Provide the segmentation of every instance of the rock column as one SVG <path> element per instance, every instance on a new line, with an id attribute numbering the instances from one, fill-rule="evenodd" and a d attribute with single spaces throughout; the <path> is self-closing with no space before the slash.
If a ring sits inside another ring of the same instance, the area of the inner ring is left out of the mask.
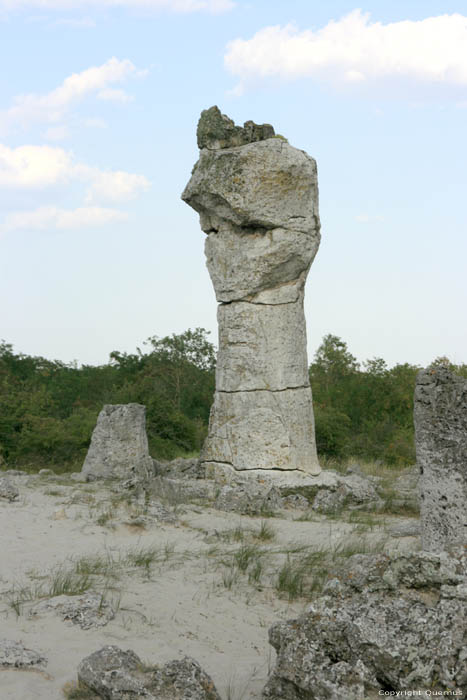
<path id="1" fill-rule="evenodd" d="M 306 276 L 319 246 L 320 231 L 316 162 L 304 152 L 291 147 L 285 139 L 275 136 L 272 126 L 246 122 L 242 129 L 214 107 L 202 113 L 198 127 L 199 160 L 181 197 L 200 214 L 201 227 L 207 235 L 205 249 L 207 264 L 218 302 L 219 347 L 216 375 L 216 392 L 202 458 L 204 462 L 229 464 L 237 470 L 260 469 L 298 470 L 313 474 L 320 472 L 316 451 L 311 389 L 309 383 L 303 296 Z"/>
<path id="2" fill-rule="evenodd" d="M 454 547 L 467 546 L 467 380 L 450 372 L 446 367 L 425 369 L 418 373 L 415 392 L 414 415 L 417 462 L 420 472 L 419 486 L 421 503 L 422 549 L 438 553 Z"/>
<path id="3" fill-rule="evenodd" d="M 149 454 L 146 430 L 146 407 L 139 404 L 132 403 L 128 404 L 105 405 L 99 414 L 96 425 L 92 434 L 91 443 L 82 468 L 82 474 L 87 480 L 119 478 L 126 479 L 133 477 L 146 478 L 152 474 L 153 468 L 152 460 Z"/>

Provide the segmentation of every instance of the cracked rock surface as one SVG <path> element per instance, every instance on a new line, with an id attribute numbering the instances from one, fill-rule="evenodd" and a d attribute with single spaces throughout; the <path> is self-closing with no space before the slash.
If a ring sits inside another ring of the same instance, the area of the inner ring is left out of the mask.
<path id="1" fill-rule="evenodd" d="M 4 499 L 10 502 L 17 500 L 19 496 L 19 491 L 15 484 L 11 482 L 11 480 L 6 477 L 0 477 L 0 498 Z"/>
<path id="2" fill-rule="evenodd" d="M 7 639 L 0 639 L 0 668 L 12 668 L 21 669 L 37 667 L 41 668 L 47 665 L 47 658 L 41 653 L 27 648 L 20 642 Z"/>
<path id="3" fill-rule="evenodd" d="M 153 463 L 148 450 L 148 443 L 146 431 L 146 406 L 134 403 L 127 404 L 105 405 L 99 415 L 91 439 L 91 443 L 82 468 L 82 475 L 88 480 L 116 478 L 122 479 L 134 477 L 147 478 L 153 471 Z"/>
<path id="4" fill-rule="evenodd" d="M 340 577 L 329 581 L 324 590 L 325 595 L 316 600 L 299 619 L 276 623 L 269 631 L 270 642 L 277 652 L 276 665 L 264 690 L 263 700 L 325 700 L 359 700 L 387 695 L 423 693 L 423 689 L 430 689 L 430 695 L 448 695 L 462 697 L 467 689 L 467 587 L 466 554 L 460 550 L 449 555 L 420 552 L 390 557 L 386 555 L 354 555 Z"/>
<path id="5" fill-rule="evenodd" d="M 290 146 L 284 139 L 275 137 L 272 126 L 246 122 L 242 129 L 214 107 L 202 113 L 198 127 L 199 160 L 181 197 L 200 214 L 200 226 L 207 235 L 205 249 L 207 264 L 218 302 L 219 348 L 216 375 L 216 393 L 203 455 L 203 462 L 229 464 L 238 470 L 257 469 L 299 470 L 312 474 L 320 473 L 316 452 L 311 389 L 309 383 L 303 298 L 305 281 L 320 242 L 316 162 L 304 152 Z"/>
<path id="6" fill-rule="evenodd" d="M 149 700 L 221 700 L 212 680 L 203 670 L 195 660 L 188 657 L 178 660 L 171 661 L 161 667 L 144 665 L 138 656 L 131 650 L 124 651 L 117 647 L 108 645 L 85 658 L 78 667 L 78 678 L 81 684 L 93 691 L 100 698 L 107 700 L 124 700 L 143 697 Z"/>
<path id="7" fill-rule="evenodd" d="M 420 497 L 422 548 L 428 551 L 440 552 L 455 546 L 467 546 L 467 380 L 454 374 L 444 367 L 423 369 L 417 377 L 414 401 L 414 416 L 417 462 L 420 473 L 419 483 Z"/>
<path id="8" fill-rule="evenodd" d="M 40 602 L 31 609 L 29 616 L 34 617 L 41 616 L 50 612 L 57 612 L 64 621 L 68 620 L 84 629 L 89 629 L 93 627 L 101 627 L 107 625 L 109 621 L 115 617 L 115 612 L 111 604 L 103 599 L 102 595 L 90 592 L 76 596 L 62 595 L 53 597 Z"/>

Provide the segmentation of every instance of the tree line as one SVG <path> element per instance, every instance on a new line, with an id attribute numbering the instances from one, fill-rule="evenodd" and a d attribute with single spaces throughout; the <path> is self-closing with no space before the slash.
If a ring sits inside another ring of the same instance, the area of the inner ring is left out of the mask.
<path id="1" fill-rule="evenodd" d="M 148 338 L 143 349 L 130 354 L 113 351 L 106 365 L 96 366 L 69 363 L 16 353 L 10 343 L 0 342 L 0 462 L 9 467 L 33 470 L 48 466 L 60 471 L 79 469 L 85 457 L 97 416 L 103 405 L 134 402 L 147 406 L 147 429 L 150 453 L 154 458 L 166 459 L 198 453 L 206 436 L 209 416 L 215 385 L 215 349 L 204 329 L 197 328 L 178 335 Z M 310 367 L 310 377 L 313 393 L 318 451 L 321 457 L 378 459 L 390 464 L 410 464 L 415 460 L 412 414 L 415 379 L 419 366 L 401 363 L 389 369 L 381 357 L 359 364 L 343 340 L 333 335 L 326 335 L 317 351 Z M 445 358 L 438 358 L 433 364 L 444 364 L 467 377 L 467 365 L 455 366 Z"/>

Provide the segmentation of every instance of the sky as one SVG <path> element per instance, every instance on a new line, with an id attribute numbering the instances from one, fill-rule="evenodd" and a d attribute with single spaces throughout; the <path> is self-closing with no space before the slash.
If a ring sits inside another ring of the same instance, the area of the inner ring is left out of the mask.
<path id="1" fill-rule="evenodd" d="M 308 152 L 318 163 L 322 243 L 307 279 L 305 306 L 310 361 L 325 334 L 339 335 L 359 361 L 381 356 L 390 365 L 407 362 L 423 366 L 442 355 L 457 363 L 467 363 L 467 136 L 467 8 L 465 0 L 372 0 L 360 5 L 344 0 L 19 0 L 0 0 L 0 251 L 0 337 L 18 352 L 87 364 L 105 364 L 112 350 L 132 353 L 154 334 L 160 337 L 202 326 L 217 343 L 216 301 L 204 260 L 204 237 L 196 214 L 179 198 L 197 159 L 196 126 L 201 111 L 215 104 L 240 125 L 247 120 L 270 123 L 295 146 Z"/>

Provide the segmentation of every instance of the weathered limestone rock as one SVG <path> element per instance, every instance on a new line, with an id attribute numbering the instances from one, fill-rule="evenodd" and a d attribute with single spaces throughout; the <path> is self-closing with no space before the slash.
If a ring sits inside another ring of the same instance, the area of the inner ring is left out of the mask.
<path id="1" fill-rule="evenodd" d="M 265 488 L 264 485 L 243 484 L 235 486 L 230 485 L 226 485 L 222 487 L 215 501 L 214 507 L 220 510 L 248 515 L 259 515 L 268 513 L 272 513 L 283 507 L 282 499 L 278 490 L 273 487 Z"/>
<path id="2" fill-rule="evenodd" d="M 210 418 L 209 433 L 203 449 L 203 457 L 206 462 L 222 462 L 232 465 L 235 469 L 242 470 L 253 468 L 260 469 L 299 469 L 313 473 L 318 470 L 314 439 L 314 428 L 310 386 L 302 388 L 274 391 L 216 392 Z"/>
<path id="3" fill-rule="evenodd" d="M 16 668 L 20 669 L 39 668 L 44 668 L 47 664 L 47 659 L 42 653 L 26 648 L 21 642 L 5 639 L 0 639 L 0 668 Z"/>
<path id="4" fill-rule="evenodd" d="M 101 594 L 90 592 L 84 594 L 73 596 L 63 595 L 57 596 L 41 601 L 32 608 L 29 613 L 29 617 L 33 618 L 42 616 L 49 613 L 56 613 L 65 621 L 70 621 L 83 629 L 87 629 L 105 626 L 115 617 L 115 612 L 112 606 L 108 601 L 104 600 Z"/>
<path id="5" fill-rule="evenodd" d="M 274 138 L 273 127 L 247 122 L 241 129 L 214 107 L 203 112 L 198 127 L 200 158 L 181 197 L 200 214 L 200 225 L 207 235 L 205 249 L 207 264 L 218 302 L 219 345 L 215 399 L 211 414 L 209 432 L 202 455 L 203 463 L 227 463 L 237 470 L 262 469 L 299 470 L 312 474 L 320 473 L 316 452 L 311 391 L 309 383 L 303 296 L 305 280 L 319 245 L 320 235 L 316 162 L 304 152 L 293 148 L 283 138 Z"/>
<path id="6" fill-rule="evenodd" d="M 418 374 L 415 392 L 414 417 L 417 461 L 420 472 L 419 486 L 421 503 L 422 547 L 426 550 L 436 552 L 467 544 L 467 380 L 450 372 L 446 367 L 424 369 Z"/>
<path id="7" fill-rule="evenodd" d="M 251 470 L 236 470 L 227 464 L 208 462 L 206 466 L 206 478 L 223 487 L 217 497 L 215 507 L 225 510 L 234 510 L 233 506 L 236 502 L 241 512 L 259 513 L 263 510 L 272 511 L 285 507 L 311 507 L 319 513 L 332 513 L 345 507 L 350 510 L 361 509 L 378 509 L 382 504 L 382 500 L 378 494 L 374 478 L 354 473 L 343 475 L 331 470 L 324 470 L 314 476 L 298 471 L 292 472 L 288 471 L 259 469 Z"/>
<path id="8" fill-rule="evenodd" d="M 339 700 L 359 700 L 397 693 L 413 694 L 430 688 L 429 695 L 447 695 L 463 697 L 467 689 L 467 559 L 465 553 L 459 551 L 451 556 L 424 552 L 390 557 L 383 555 L 353 555 L 339 579 L 330 580 L 324 590 L 325 595 L 313 602 L 306 613 L 297 619 L 276 624 L 269 630 L 270 642 L 277 651 L 276 665 L 264 690 L 264 700 L 321 700 L 328 698 Z"/>
<path id="9" fill-rule="evenodd" d="M 246 122 L 243 128 L 235 126 L 234 122 L 225 115 L 222 115 L 220 111 L 216 106 L 205 112 L 205 118 L 199 123 L 197 131 L 197 140 L 199 149 L 208 148 L 214 149 L 238 146 L 272 137 L 274 136 L 274 130 L 272 126 L 268 124 L 258 125 L 251 121 Z"/>
<path id="10" fill-rule="evenodd" d="M 79 682 L 105 700 L 124 700 L 143 697 L 148 700 L 221 700 L 211 678 L 206 674 L 195 660 L 188 657 L 168 662 L 162 667 L 144 665 L 137 655 L 131 650 L 124 651 L 115 646 L 106 646 L 85 658 L 78 667 L 78 678 Z"/>
<path id="11" fill-rule="evenodd" d="M 145 422 L 145 406 L 137 404 L 124 404 L 120 405 L 105 405 L 99 415 L 96 426 L 93 432 L 89 449 L 81 472 L 89 480 L 99 479 L 139 477 L 146 478 L 152 473 L 152 460 L 149 456 Z"/>
<path id="12" fill-rule="evenodd" d="M 19 491 L 15 484 L 10 481 L 7 477 L 0 477 L 0 498 L 7 500 L 10 502 L 15 501 L 19 496 Z"/>
<path id="13" fill-rule="evenodd" d="M 164 462 L 153 460 L 154 470 L 155 477 L 160 476 L 172 478 L 187 479 L 203 479 L 205 475 L 205 470 L 198 458 L 177 458 L 173 460 Z"/>

